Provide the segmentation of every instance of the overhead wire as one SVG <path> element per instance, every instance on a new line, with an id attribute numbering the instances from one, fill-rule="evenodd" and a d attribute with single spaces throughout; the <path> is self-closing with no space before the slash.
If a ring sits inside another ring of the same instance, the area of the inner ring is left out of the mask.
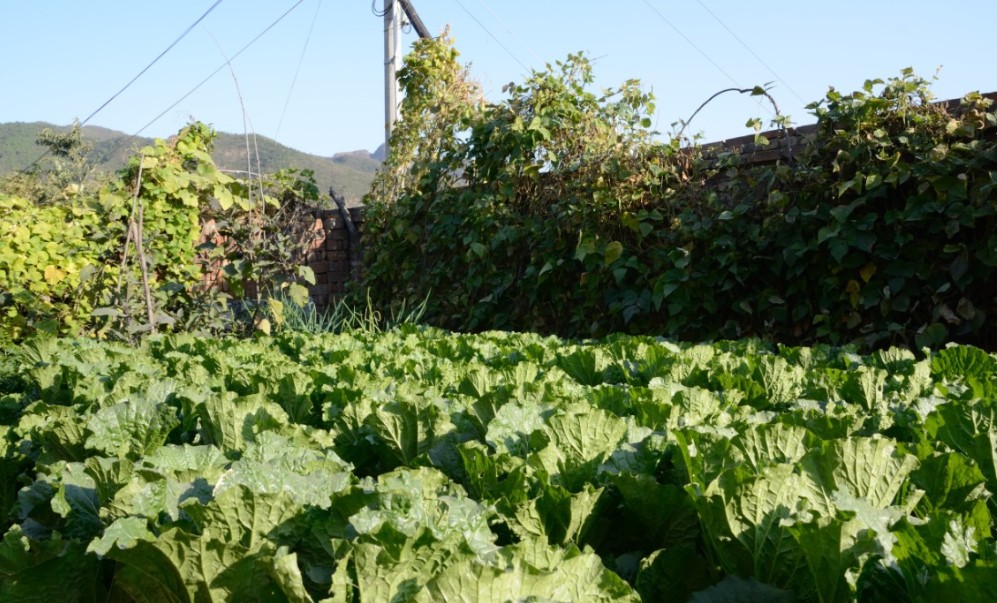
<path id="1" fill-rule="evenodd" d="M 799 100 L 804 103 L 807 102 L 786 82 L 757 54 L 753 51 L 747 43 L 743 40 L 701 0 L 697 0 L 698 4 L 705 10 L 743 47 L 782 84 Z"/>
<path id="2" fill-rule="evenodd" d="M 719 71 L 731 81 L 738 88 L 743 88 L 739 81 L 726 71 L 719 64 L 671 21 L 656 7 L 647 0 L 643 0 L 646 5 L 665 23 L 669 26 L 691 46 Z M 762 108 L 771 115 L 774 115 L 771 110 L 763 106 L 759 100 L 759 107 Z"/>
<path id="3" fill-rule="evenodd" d="M 304 2 L 304 0 L 299 0 L 234 54 L 225 62 L 172 104 L 161 112 L 137 131 L 112 147 L 110 152 L 112 153 L 129 141 L 135 138 L 153 124 L 195 92 L 227 66 L 273 28 L 289 14 Z"/>
<path id="4" fill-rule="evenodd" d="M 656 7 L 647 0 L 643 0 L 646 5 L 665 23 L 673 29 L 677 33 L 691 46 L 698 52 L 719 71 L 738 87 L 742 87 L 740 83 L 724 69 L 711 57 L 691 39 L 687 36 L 671 21 L 665 17 L 663 13 Z"/>
<path id="5" fill-rule="evenodd" d="M 531 55 L 538 64 L 542 64 L 543 61 L 532 48 L 513 31 L 506 23 L 490 6 L 485 0 L 480 0 L 480 2 L 489 12 L 506 30 L 506 32 L 513 36 Z"/>
<path id="6" fill-rule="evenodd" d="M 315 12 L 303 45 L 290 87 L 280 116 L 274 137 L 280 133 L 283 121 L 289 106 L 290 101 L 305 57 L 317 20 L 322 4 L 322 0 L 318 0 Z"/>
<path id="7" fill-rule="evenodd" d="M 380 11 L 376 10 L 376 0 L 371 0 L 371 12 L 377 17 L 383 17 L 388 13 L 387 8 Z"/>
<path id="8" fill-rule="evenodd" d="M 528 67 L 507 47 L 470 11 L 464 5 L 460 0 L 453 0 L 493 39 L 510 57 L 512 57 L 526 72 L 530 72 L 530 68 Z"/>
<path id="9" fill-rule="evenodd" d="M 209 15 L 223 0 L 216 0 L 207 10 L 163 51 L 117 92 L 113 95 L 89 115 L 86 119 L 82 120 L 80 125 L 84 125 L 126 90 L 173 48 L 195 27 Z"/>
<path id="10" fill-rule="evenodd" d="M 209 15 L 224 0 L 216 0 L 199 18 L 190 25 L 168 46 L 137 74 L 89 115 L 78 124 L 81 126 L 85 125 L 95 116 L 117 98 L 131 86 L 171 50 L 191 31 Z M 29 170 L 36 165 L 52 151 L 48 149 L 23 169 L 20 170 L 22 173 Z"/>

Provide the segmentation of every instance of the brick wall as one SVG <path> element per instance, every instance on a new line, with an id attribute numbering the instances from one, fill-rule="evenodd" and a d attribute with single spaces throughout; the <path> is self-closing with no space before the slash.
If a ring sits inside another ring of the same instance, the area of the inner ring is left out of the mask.
<path id="1" fill-rule="evenodd" d="M 304 221 L 296 231 L 300 232 L 302 245 L 307 245 L 305 261 L 315 274 L 316 284 L 309 286 L 310 298 L 316 306 L 323 309 L 334 303 L 337 298 L 345 293 L 347 284 L 360 270 L 360 228 L 363 222 L 362 206 L 348 209 L 353 228 L 352 233 L 339 209 L 314 210 L 303 217 Z M 202 281 L 204 285 L 225 287 L 223 273 L 224 261 L 216 261 L 208 266 Z M 225 238 L 216 231 L 214 219 L 202 223 L 201 243 L 209 241 L 217 245 L 225 245 Z M 249 282 L 246 295 L 255 296 L 255 285 Z"/>
<path id="2" fill-rule="evenodd" d="M 356 230 L 355 234 L 351 233 L 343 216 L 338 209 L 316 210 L 310 218 L 311 224 L 309 228 L 311 241 L 306 258 L 316 277 L 316 284 L 310 287 L 311 300 L 320 308 L 326 308 L 345 292 L 347 284 L 353 275 L 358 274 L 360 266 L 360 235 L 363 219 L 362 207 L 354 207 L 349 209 L 350 218 Z"/>

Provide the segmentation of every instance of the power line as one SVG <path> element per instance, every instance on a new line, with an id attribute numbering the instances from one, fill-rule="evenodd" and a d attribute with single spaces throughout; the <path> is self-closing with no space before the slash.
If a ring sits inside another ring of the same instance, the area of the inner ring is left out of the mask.
<path id="1" fill-rule="evenodd" d="M 81 126 L 85 124 L 114 100 L 150 69 L 156 63 L 174 47 L 195 27 L 215 9 L 223 0 L 216 0 L 213 5 L 192 24 L 172 43 L 134 77 L 122 88 L 101 105 L 86 118 L 81 122 Z"/>
<path id="2" fill-rule="evenodd" d="M 119 96 L 133 84 L 164 56 L 178 44 L 187 34 L 210 14 L 223 0 L 216 0 L 196 21 L 189 26 L 164 50 L 136 75 L 123 87 L 115 93 L 95 110 L 85 119 L 80 122 L 81 127 L 86 124 L 95 116 Z M 52 151 L 48 148 L 27 166 L 19 171 L 26 172 L 35 166 Z"/>
<path id="3" fill-rule="evenodd" d="M 686 41 L 691 46 L 705 58 L 719 71 L 735 84 L 738 88 L 742 87 L 738 81 L 726 71 L 704 51 L 688 37 L 673 23 L 669 20 L 653 5 L 647 0 L 643 2 L 656 13 L 660 19 L 668 25 Z"/>
<path id="4" fill-rule="evenodd" d="M 787 83 L 757 54 L 729 27 L 701 0 L 697 0 L 698 4 L 704 9 L 738 42 L 763 66 L 781 83 L 795 96 L 803 103 L 807 102 Z"/>
<path id="5" fill-rule="evenodd" d="M 719 71 L 735 84 L 737 88 L 742 88 L 741 84 L 715 61 L 703 50 L 697 45 L 687 36 L 673 23 L 669 20 L 654 6 L 647 0 L 643 2 L 656 13 L 660 19 L 670 26 L 674 30 L 691 46 L 705 58 Z M 759 100 L 758 106 L 771 115 L 775 115 L 771 110 L 763 106 Z"/>
<path id="6" fill-rule="evenodd" d="M 526 72 L 530 72 L 530 68 L 528 67 L 497 38 L 479 19 L 464 6 L 460 0 L 453 0 L 492 38 L 507 54 L 509 54 Z"/>
<path id="7" fill-rule="evenodd" d="M 319 0 L 299 58 L 297 66 L 279 119 L 277 128 L 275 133 L 275 137 L 280 132 L 284 118 L 286 114 L 293 91 L 301 69 L 303 62 L 322 4 L 322 0 Z"/>
<path id="8" fill-rule="evenodd" d="M 481 3 L 498 22 L 504 27 L 505 27 L 507 32 L 519 41 L 522 46 L 526 49 L 537 62 L 538 64 L 542 64 L 543 60 L 533 51 L 531 47 L 514 32 L 511 29 L 501 17 L 497 14 L 495 12 L 485 0 L 480 0 Z"/>
<path id="9" fill-rule="evenodd" d="M 305 1 L 299 0 L 245 45 L 229 59 L 176 101 L 147 123 L 140 129 L 114 146 L 110 152 L 112 153 L 126 143 L 136 137 L 195 92 L 218 73 L 229 65 L 229 63 L 240 55 L 274 27 L 289 14 Z"/>

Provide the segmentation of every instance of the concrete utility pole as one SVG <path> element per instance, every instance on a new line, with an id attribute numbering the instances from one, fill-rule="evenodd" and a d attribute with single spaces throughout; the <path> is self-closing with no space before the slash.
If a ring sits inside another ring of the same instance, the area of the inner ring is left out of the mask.
<path id="1" fill-rule="evenodd" d="M 385 160 L 390 152 L 390 137 L 395 123 L 399 116 L 399 88 L 397 78 L 397 72 L 401 67 L 402 48 L 401 43 L 401 29 L 403 12 L 417 32 L 420 38 L 428 39 L 432 37 L 413 6 L 408 0 L 384 0 L 385 72 Z"/>
<path id="2" fill-rule="evenodd" d="M 390 153 L 390 138 L 395 122 L 399 116 L 399 89 L 397 77 L 397 72 L 401 67 L 401 23 L 402 11 L 398 0 L 384 0 L 384 45 L 385 87 L 385 159 Z"/>

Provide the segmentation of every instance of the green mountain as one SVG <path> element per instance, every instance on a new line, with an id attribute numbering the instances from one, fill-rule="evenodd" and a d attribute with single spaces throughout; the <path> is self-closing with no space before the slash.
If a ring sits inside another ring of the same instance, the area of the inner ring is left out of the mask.
<path id="1" fill-rule="evenodd" d="M 252 162 L 247 161 L 247 142 L 245 136 L 225 133 L 219 133 L 213 154 L 214 161 L 223 169 L 242 173 L 233 175 L 244 176 L 246 171 L 269 173 L 285 168 L 312 169 L 323 197 L 332 185 L 345 197 L 350 205 L 356 205 L 368 190 L 375 173 L 380 164 L 380 149 L 373 154 L 362 150 L 335 154 L 331 157 L 321 157 L 292 149 L 262 135 L 250 136 L 249 140 Z M 57 132 L 70 130 L 70 126 L 57 126 L 43 122 L 12 122 L 0 124 L 0 176 L 25 168 L 40 156 L 42 148 L 35 143 L 40 132 L 47 127 Z M 92 157 L 99 171 L 112 172 L 124 166 L 128 158 L 142 147 L 151 143 L 153 139 L 140 137 L 131 138 L 125 133 L 97 126 L 85 126 L 83 130 L 85 139 L 93 144 Z"/>

